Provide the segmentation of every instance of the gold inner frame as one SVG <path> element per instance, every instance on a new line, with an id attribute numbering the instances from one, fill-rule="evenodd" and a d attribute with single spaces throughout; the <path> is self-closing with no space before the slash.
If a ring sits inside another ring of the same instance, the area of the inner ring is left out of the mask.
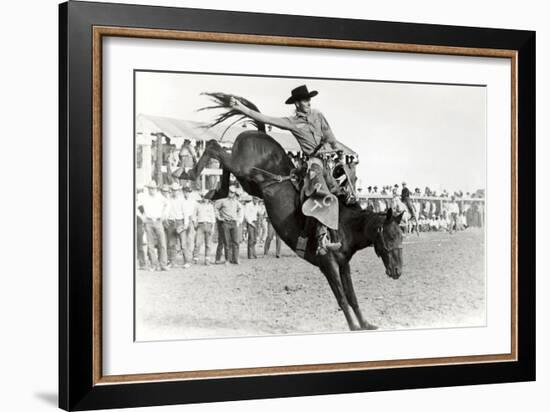
<path id="1" fill-rule="evenodd" d="M 93 260 L 92 264 L 93 282 L 93 385 L 153 381 L 207 379 L 266 375 L 312 373 L 408 367 L 517 361 L 518 342 L 517 331 L 517 295 L 518 291 L 517 278 L 517 195 L 518 191 L 517 160 L 517 51 L 510 50 L 456 47 L 326 39 L 222 33 L 97 26 L 93 26 L 93 66 L 92 70 L 93 88 L 92 166 L 93 186 Z M 511 60 L 511 198 L 511 231 L 511 353 L 501 354 L 391 360 L 283 366 L 173 372 L 119 375 L 103 375 L 102 369 L 102 179 L 102 40 L 104 36 L 249 44 L 343 49 L 449 55 L 507 58 Z"/>

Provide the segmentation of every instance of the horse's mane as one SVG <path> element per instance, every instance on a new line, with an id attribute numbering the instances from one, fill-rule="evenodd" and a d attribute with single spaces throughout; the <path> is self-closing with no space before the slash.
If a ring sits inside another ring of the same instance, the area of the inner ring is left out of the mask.
<path id="1" fill-rule="evenodd" d="M 206 128 L 211 128 L 230 119 L 234 120 L 226 127 L 221 136 L 222 140 L 226 132 L 234 125 L 240 122 L 252 124 L 260 131 L 265 133 L 266 131 L 265 124 L 252 119 L 231 107 L 230 102 L 231 98 L 234 98 L 247 107 L 255 111 L 259 112 L 258 107 L 253 103 L 247 99 L 240 96 L 218 92 L 205 92 L 200 94 L 211 97 L 210 98 L 215 104 L 211 106 L 202 107 L 198 111 L 217 109 L 224 109 L 222 113 L 217 116 L 214 121 L 204 126 Z"/>

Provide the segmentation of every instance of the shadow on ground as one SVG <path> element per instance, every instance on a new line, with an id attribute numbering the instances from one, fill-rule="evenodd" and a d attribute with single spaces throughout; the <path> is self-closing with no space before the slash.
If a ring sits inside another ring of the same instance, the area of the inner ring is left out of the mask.
<path id="1" fill-rule="evenodd" d="M 58 394 L 53 392 L 39 392 L 34 394 L 36 398 L 51 406 L 56 407 L 58 406 Z"/>

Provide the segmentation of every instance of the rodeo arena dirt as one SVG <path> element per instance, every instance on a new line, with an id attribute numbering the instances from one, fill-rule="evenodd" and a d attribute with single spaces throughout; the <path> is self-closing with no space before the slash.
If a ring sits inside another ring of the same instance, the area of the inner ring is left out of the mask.
<path id="1" fill-rule="evenodd" d="M 136 122 L 136 235 L 135 308 L 136 338 L 143 341 L 213 337 L 251 336 L 349 331 L 340 301 L 334 297 L 332 285 L 318 268 L 302 258 L 281 239 L 270 222 L 266 205 L 260 196 L 251 196 L 233 175 L 224 176 L 231 180 L 223 198 L 218 195 L 224 178 L 219 159 L 210 158 L 202 162 L 209 141 L 214 140 L 229 154 L 240 133 L 253 128 L 236 125 L 226 130 L 219 125 L 207 129 L 197 122 L 165 117 L 138 115 Z M 465 193 L 412 186 L 405 181 L 362 184 L 368 177 L 344 175 L 356 208 L 385 217 L 390 209 L 402 234 L 403 277 L 392 279 L 375 245 L 358 250 L 351 261 L 351 276 L 355 293 L 365 319 L 381 330 L 485 325 L 485 272 L 484 189 Z M 304 155 L 291 136 L 268 127 L 267 132 L 280 143 L 296 168 L 300 167 Z M 358 158 L 352 154 L 339 153 L 327 154 L 329 163 L 345 165 L 348 172 L 355 170 Z M 198 175 L 191 173 L 201 161 L 202 169 Z"/>

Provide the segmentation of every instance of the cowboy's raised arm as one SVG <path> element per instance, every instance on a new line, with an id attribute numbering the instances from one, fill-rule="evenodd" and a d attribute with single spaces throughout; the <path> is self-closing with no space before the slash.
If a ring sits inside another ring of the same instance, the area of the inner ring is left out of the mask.
<path id="1" fill-rule="evenodd" d="M 250 109 L 241 103 L 235 98 L 231 98 L 230 103 L 233 108 L 239 111 L 245 115 L 259 122 L 272 125 L 281 129 L 288 130 L 290 131 L 294 129 L 293 123 L 287 118 L 283 118 L 268 116 L 256 111 Z"/>

